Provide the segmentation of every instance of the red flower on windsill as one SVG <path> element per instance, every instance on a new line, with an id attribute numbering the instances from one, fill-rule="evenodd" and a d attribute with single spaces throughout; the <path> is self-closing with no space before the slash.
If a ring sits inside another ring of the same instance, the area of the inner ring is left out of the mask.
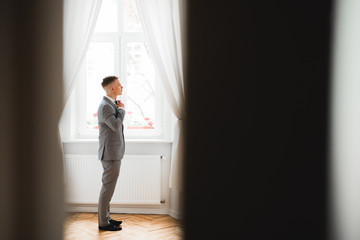
<path id="1" fill-rule="evenodd" d="M 148 122 L 149 127 L 150 126 L 153 126 L 153 122 Z"/>
<path id="2" fill-rule="evenodd" d="M 133 113 L 130 111 L 126 112 L 131 115 Z"/>
<path id="3" fill-rule="evenodd" d="M 93 114 L 94 118 L 98 116 L 98 113 L 97 112 Z"/>
<path id="4" fill-rule="evenodd" d="M 143 119 L 146 121 L 150 121 L 150 119 L 148 118 Z"/>

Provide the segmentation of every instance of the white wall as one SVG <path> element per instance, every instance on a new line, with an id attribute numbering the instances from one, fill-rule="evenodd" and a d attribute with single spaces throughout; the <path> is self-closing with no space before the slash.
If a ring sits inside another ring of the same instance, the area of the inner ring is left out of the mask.
<path id="1" fill-rule="evenodd" d="M 332 167 L 331 173 L 332 181 L 332 208 L 333 220 L 332 233 L 333 239 L 340 240 L 355 240 L 360 239 L 360 230 L 359 226 L 360 222 L 360 24 L 360 1 L 346 0 L 336 1 L 335 12 L 334 32 L 332 86 L 332 113 L 331 117 L 332 121 L 332 143 L 331 147 Z"/>

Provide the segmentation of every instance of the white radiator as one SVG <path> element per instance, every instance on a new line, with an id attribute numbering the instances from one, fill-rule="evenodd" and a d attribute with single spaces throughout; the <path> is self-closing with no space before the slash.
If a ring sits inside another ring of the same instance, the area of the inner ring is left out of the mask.
<path id="1" fill-rule="evenodd" d="M 120 174 L 113 197 L 111 201 L 112 204 L 160 204 L 161 198 L 161 156 L 157 155 L 125 155 L 121 162 Z M 66 202 L 78 204 L 94 204 L 98 203 L 98 199 L 102 183 L 102 173 L 103 169 L 101 163 L 97 158 L 97 155 L 84 155 L 66 154 L 65 159 L 66 173 L 65 171 L 66 185 Z"/>

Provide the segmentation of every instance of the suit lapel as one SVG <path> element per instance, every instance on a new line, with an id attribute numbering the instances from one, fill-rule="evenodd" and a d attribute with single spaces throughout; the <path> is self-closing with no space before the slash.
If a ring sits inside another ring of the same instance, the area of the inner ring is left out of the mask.
<path id="1" fill-rule="evenodd" d="M 117 108 L 114 102 L 112 100 L 111 102 L 109 98 L 108 100 L 108 98 L 104 96 L 103 99 L 109 103 L 116 109 L 117 109 Z"/>
<path id="2" fill-rule="evenodd" d="M 118 113 L 117 110 L 117 107 L 113 101 L 109 101 L 111 100 L 109 99 L 108 98 L 104 96 L 103 99 L 107 102 L 111 104 L 114 108 L 117 116 Z M 125 141 L 124 138 L 124 127 L 122 124 L 122 136 L 124 141 Z"/>

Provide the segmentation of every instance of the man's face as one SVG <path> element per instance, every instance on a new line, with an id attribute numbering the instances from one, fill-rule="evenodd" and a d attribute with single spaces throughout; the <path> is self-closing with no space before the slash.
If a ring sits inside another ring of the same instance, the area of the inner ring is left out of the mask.
<path id="1" fill-rule="evenodd" d="M 122 95 L 122 91 L 123 87 L 120 83 L 119 79 L 116 79 L 113 84 L 112 87 L 112 92 L 118 96 L 118 95 Z"/>

